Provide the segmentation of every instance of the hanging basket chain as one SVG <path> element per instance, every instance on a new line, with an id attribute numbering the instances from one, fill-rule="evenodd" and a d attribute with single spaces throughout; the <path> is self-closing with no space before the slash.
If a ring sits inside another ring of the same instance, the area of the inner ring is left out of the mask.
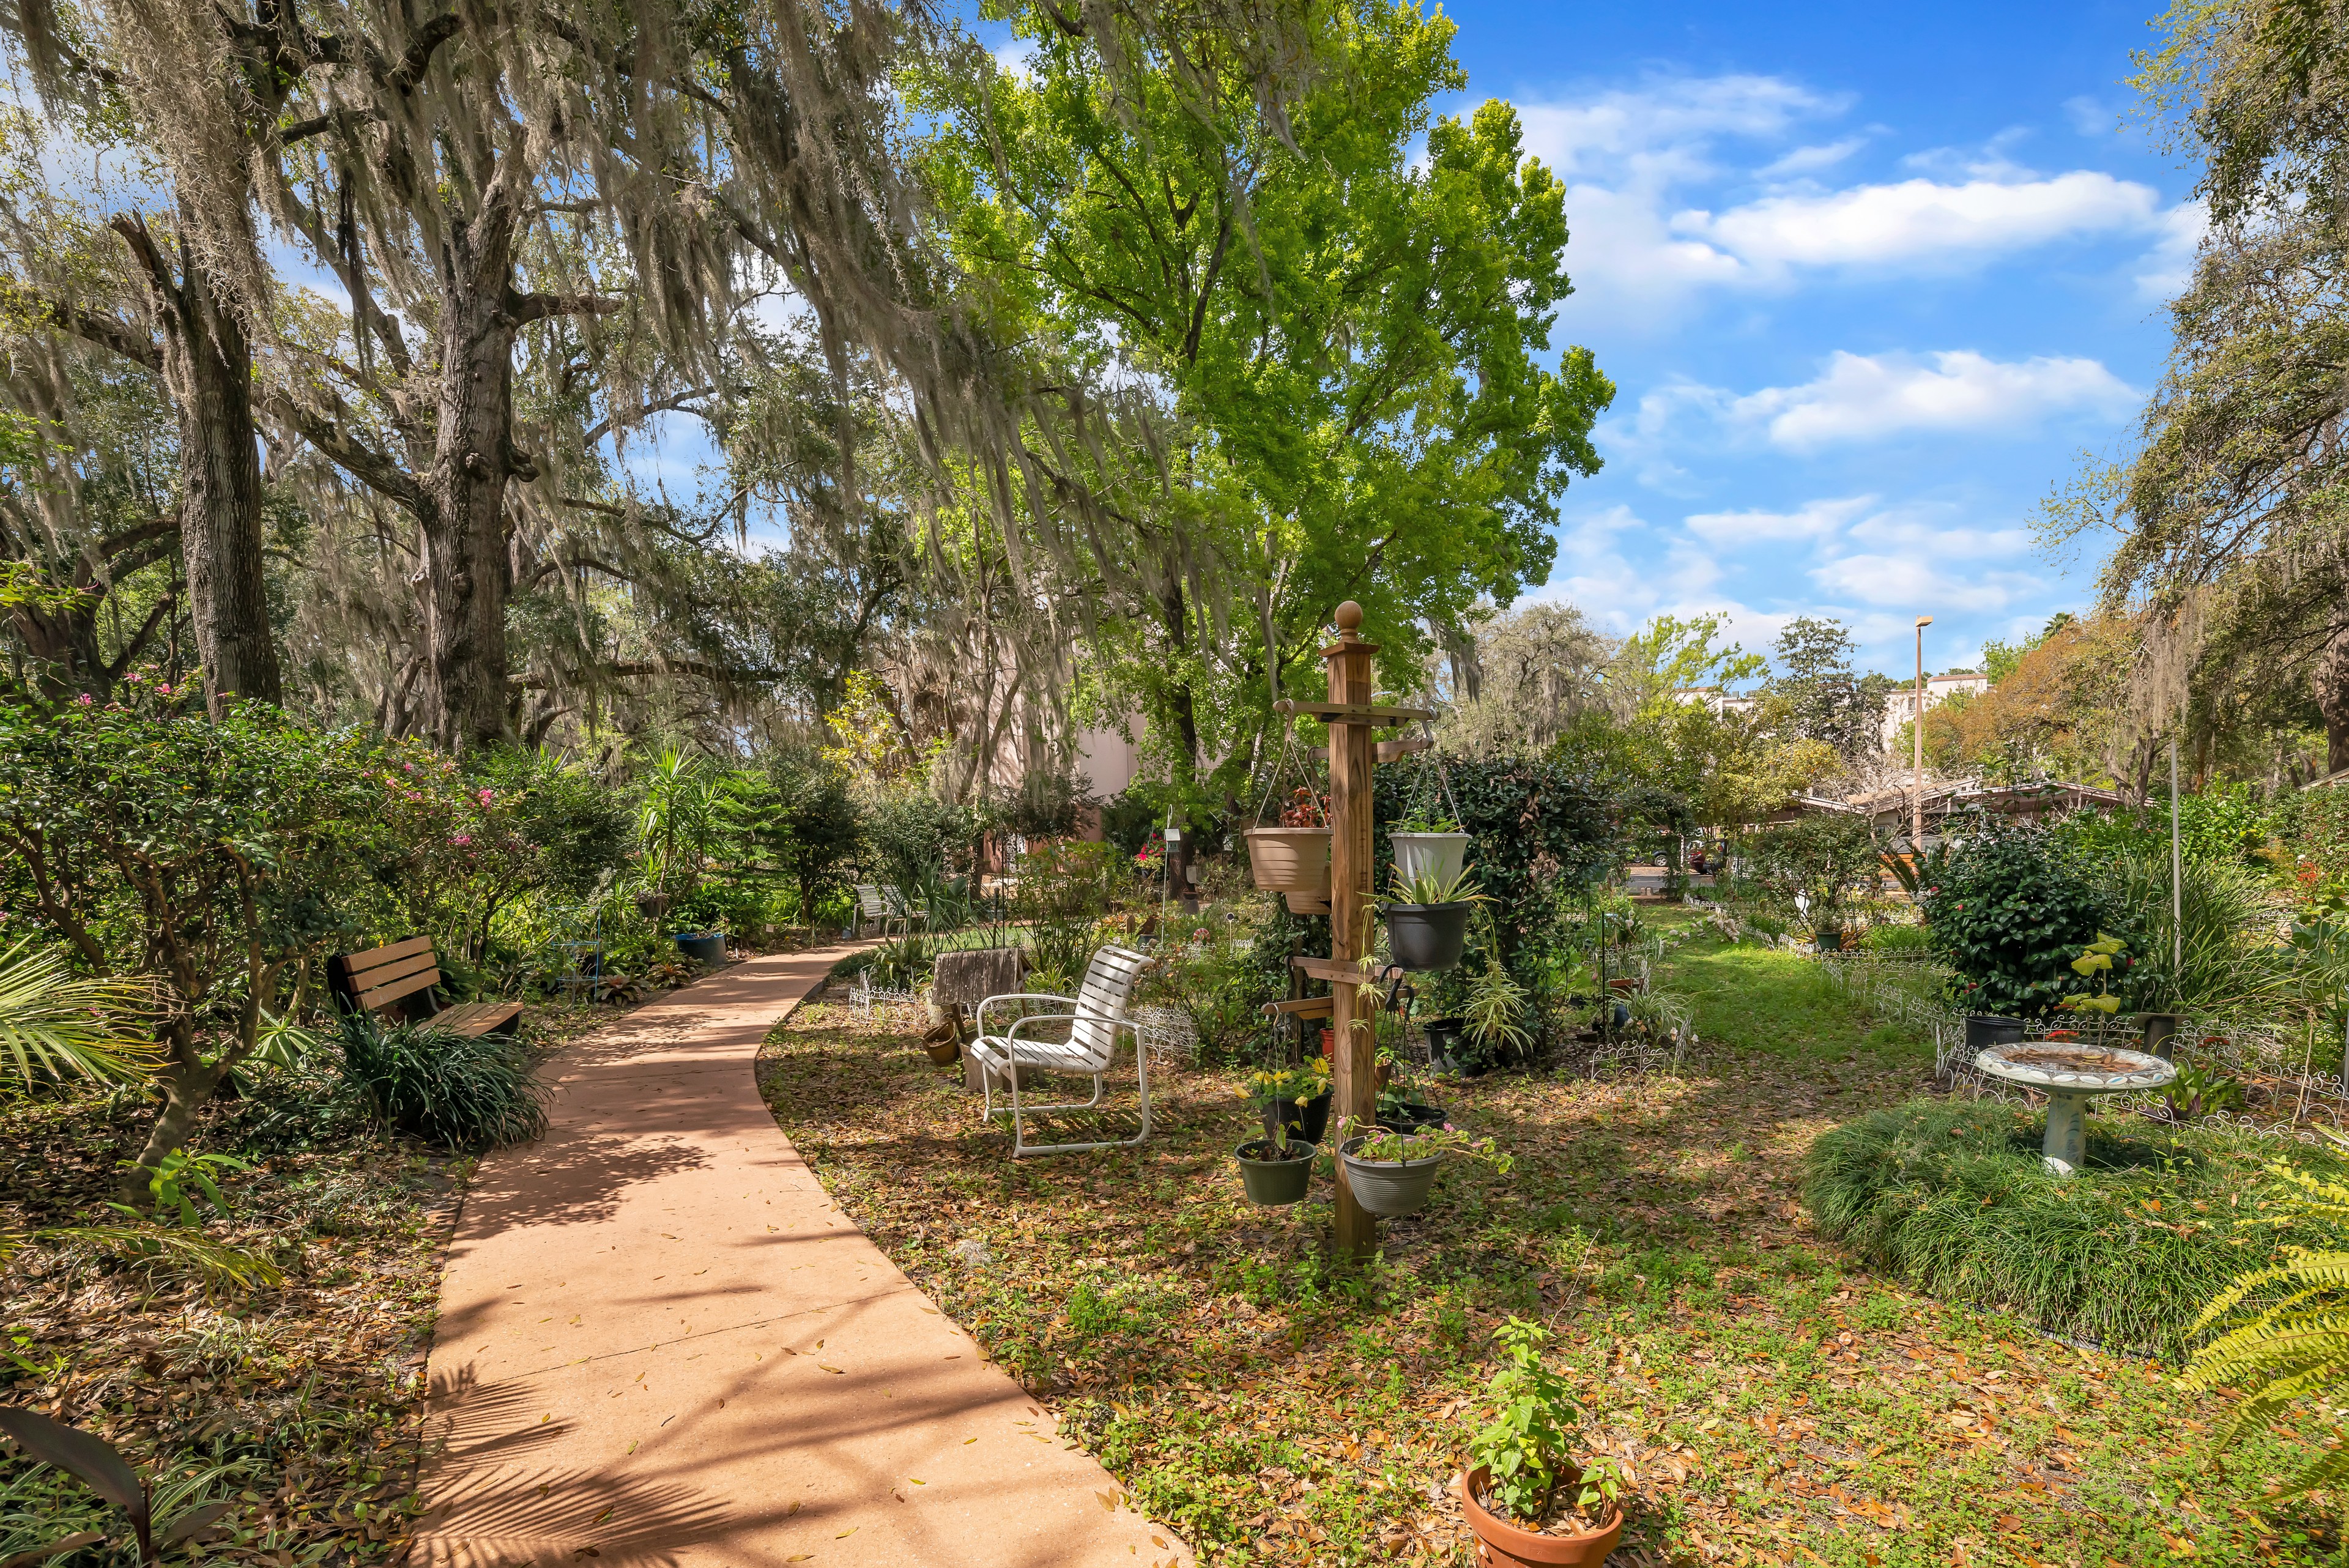
<path id="1" fill-rule="evenodd" d="M 1295 714 L 1285 717 L 1283 743 L 1255 818 L 1255 826 L 1264 826 L 1264 817 L 1271 798 L 1288 772 L 1292 752 L 1295 748 Z M 1322 819 L 1322 826 L 1327 826 L 1328 820 L 1318 795 L 1311 788 L 1311 780 L 1301 762 L 1298 763 L 1298 773 L 1309 794 L 1314 794 L 1315 815 Z"/>

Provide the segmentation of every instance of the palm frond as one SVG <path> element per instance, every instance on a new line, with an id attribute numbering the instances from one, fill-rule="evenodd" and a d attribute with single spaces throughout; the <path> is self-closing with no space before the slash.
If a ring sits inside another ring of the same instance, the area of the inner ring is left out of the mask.
<path id="1" fill-rule="evenodd" d="M 163 1226 L 55 1227 L 29 1232 L 0 1232 L 0 1262 L 29 1243 L 78 1242 L 131 1261 L 164 1261 L 190 1268 L 210 1279 L 246 1289 L 283 1284 L 284 1275 L 276 1264 L 264 1254 L 209 1239 L 200 1232 Z"/>
<path id="2" fill-rule="evenodd" d="M 145 989 L 130 982 L 74 975 L 60 954 L 34 948 L 28 939 L 0 953 L 0 1074 L 27 1087 L 43 1079 L 78 1075 L 97 1080 L 129 1080 L 147 1076 L 158 1057 L 153 1043 L 125 1033 L 123 1024 L 146 1012 L 149 1001 Z"/>

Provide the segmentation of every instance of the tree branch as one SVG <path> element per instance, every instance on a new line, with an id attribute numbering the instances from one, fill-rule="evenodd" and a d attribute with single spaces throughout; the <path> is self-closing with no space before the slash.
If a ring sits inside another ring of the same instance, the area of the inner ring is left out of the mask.
<path id="1" fill-rule="evenodd" d="M 518 325 L 558 316 L 612 314 L 623 309 L 625 302 L 616 298 L 588 294 L 510 293 L 506 301 L 506 312 Z"/>

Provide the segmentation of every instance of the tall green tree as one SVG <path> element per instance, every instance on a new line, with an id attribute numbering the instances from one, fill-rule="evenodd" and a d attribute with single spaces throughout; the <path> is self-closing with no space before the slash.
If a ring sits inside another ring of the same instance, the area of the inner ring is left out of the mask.
<path id="1" fill-rule="evenodd" d="M 1390 684 L 1416 685 L 1433 628 L 1458 634 L 1480 598 L 1506 604 L 1547 575 L 1557 501 L 1570 475 L 1598 469 L 1588 432 L 1614 389 L 1580 348 L 1543 369 L 1557 307 L 1568 294 L 1563 186 L 1523 149 L 1516 112 L 1493 101 L 1464 120 L 1433 116 L 1433 98 L 1464 86 L 1445 19 L 1383 0 L 1357 0 L 1305 14 L 1291 60 L 1300 89 L 1270 104 L 1252 38 L 1210 15 L 1145 36 L 1120 24 L 1112 8 L 994 5 L 1029 51 L 1017 72 L 976 49 L 919 81 L 916 100 L 941 117 L 924 165 L 991 335 L 1039 346 L 1039 396 L 1026 402 L 1019 458 L 1028 537 L 1006 542 L 1088 587 L 1083 613 L 1099 614 L 1111 687 L 1138 699 L 1180 791 L 1201 790 L 1212 757 L 1246 768 L 1276 692 L 1319 681 L 1311 655 L 1339 599 L 1362 602 Z"/>

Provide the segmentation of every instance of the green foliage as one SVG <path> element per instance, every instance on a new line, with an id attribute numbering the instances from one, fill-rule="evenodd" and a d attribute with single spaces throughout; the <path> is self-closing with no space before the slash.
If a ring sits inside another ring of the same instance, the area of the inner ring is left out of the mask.
<path id="1" fill-rule="evenodd" d="M 2101 893 L 2095 868 L 2043 833 L 2018 831 L 1971 839 L 1934 869 L 1934 883 L 1925 890 L 1924 909 L 1937 945 L 1956 971 L 1951 1000 L 1969 1012 L 2030 1017 L 2044 1014 L 2069 995 L 2088 989 L 2068 965 L 2106 927 L 2121 924 Z"/>
<path id="2" fill-rule="evenodd" d="M 2282 940 L 2280 913 L 2270 901 L 2262 877 L 2232 856 L 2185 859 L 2178 889 L 2183 926 L 2173 921 L 2170 861 L 2166 842 L 2139 838 L 2116 845 L 2095 867 L 2099 900 L 2130 946 L 2127 962 L 2116 967 L 2113 984 L 2133 1008 L 2213 1016 L 2247 1010 L 2270 1012 L 2282 1001 L 2293 976 L 2290 952 Z M 2182 930 L 2182 964 L 2173 960 L 2173 932 Z"/>
<path id="3" fill-rule="evenodd" d="M 1754 836 L 1745 850 L 1752 873 L 1781 912 L 1791 911 L 1797 893 L 1805 897 L 1813 928 L 1839 927 L 1863 891 L 1875 886 L 1882 857 L 1868 818 L 1857 815 L 1820 814 L 1770 827 Z"/>
<path id="4" fill-rule="evenodd" d="M 1431 870 L 1408 878 L 1397 866 L 1390 877 L 1389 899 L 1397 904 L 1424 906 L 1465 902 L 1481 905 L 1492 901 L 1481 891 L 1474 867 L 1466 867 L 1448 879 Z"/>
<path id="5" fill-rule="evenodd" d="M 193 1156 L 176 1148 L 146 1167 L 130 1160 L 120 1162 L 122 1168 L 140 1179 L 148 1190 L 150 1209 L 159 1219 L 175 1213 L 181 1227 L 194 1228 L 202 1223 L 191 1193 L 203 1197 L 220 1215 L 228 1213 L 228 1205 L 214 1180 L 213 1171 L 245 1171 L 251 1166 L 232 1156 L 212 1151 Z M 138 1211 L 118 1203 L 117 1208 L 137 1219 Z"/>
<path id="6" fill-rule="evenodd" d="M 2279 1162 L 2270 1168 L 2279 1186 L 2267 1218 L 2271 1224 L 2313 1231 L 2313 1245 L 2285 1244 L 2281 1262 L 2240 1274 L 2211 1299 L 2192 1325 L 2197 1334 L 2233 1318 L 2234 1325 L 2196 1352 L 2179 1383 L 2185 1389 L 2247 1388 L 2228 1426 L 2226 1440 L 2239 1439 L 2302 1401 L 2337 1407 L 2349 1385 L 2349 1188 L 2334 1174 L 2318 1175 Z M 2349 1472 L 2349 1448 L 2334 1445 L 2292 1480 L 2289 1496 L 2335 1487 Z"/>
<path id="7" fill-rule="evenodd" d="M 128 1033 L 126 1026 L 142 1013 L 146 1000 L 140 988 L 128 982 L 74 976 L 61 954 L 34 948 L 29 939 L 0 952 L 0 1076 L 13 1079 L 18 1088 L 74 1075 L 95 1079 L 132 1079 L 146 1075 L 154 1066 L 152 1044 Z"/>
<path id="8" fill-rule="evenodd" d="M 537 1138 L 545 1128 L 544 1093 L 533 1073 L 532 1052 L 519 1041 L 491 1034 L 461 1037 L 423 1023 L 386 1024 L 368 1015 L 351 1015 L 344 1021 L 343 1045 L 345 1075 L 367 1096 L 379 1118 L 404 1134 L 460 1152 L 476 1152 Z"/>
<path id="9" fill-rule="evenodd" d="M 1503 965 L 1496 948 L 1487 948 L 1485 963 L 1469 973 L 1461 1013 L 1465 1024 L 1461 1045 L 1462 1064 L 1473 1069 L 1492 1064 L 1508 1056 L 1523 1058 L 1536 1042 L 1533 1031 L 1526 1025 L 1533 1008 L 1527 988 L 1516 980 Z"/>
<path id="10" fill-rule="evenodd" d="M 1552 1336 L 1539 1324 L 1511 1315 L 1495 1334 L 1505 1362 L 1486 1388 L 1494 1416 L 1469 1441 L 1470 1462 L 1488 1470 L 1485 1502 L 1496 1511 L 1528 1524 L 1542 1518 L 1568 1465 L 1583 1408 L 1562 1376 L 1547 1366 L 1540 1351 Z"/>
<path id="11" fill-rule="evenodd" d="M 2197 1336 L 2196 1311 L 2226 1280 L 2263 1251 L 2238 1224 L 2237 1198 L 2261 1155 L 2255 1144 L 2203 1133 L 2121 1143 L 2097 1116 L 2090 1119 L 2086 1170 L 2068 1180 L 2047 1173 L 2039 1152 L 2044 1120 L 2003 1105 L 1925 1100 L 1874 1113 L 1821 1136 L 1805 1158 L 1804 1200 L 1819 1230 L 1876 1268 L 1937 1295 L 2013 1310 L 2051 1334 L 2095 1341 L 2110 1349 L 2179 1359 Z"/>
<path id="12" fill-rule="evenodd" d="M 1929 957 L 1935 950 L 1933 935 L 1930 929 L 1922 925 L 1888 923 L 1872 926 L 1861 937 L 1860 947 L 1864 950 L 1904 957 Z"/>
<path id="13" fill-rule="evenodd" d="M 773 818 L 785 836 L 783 855 L 797 882 L 802 919 L 810 919 L 824 895 L 843 884 L 842 873 L 857 854 L 863 836 L 863 823 L 844 773 L 812 750 L 781 749 L 769 757 L 766 769 L 773 789 Z"/>

